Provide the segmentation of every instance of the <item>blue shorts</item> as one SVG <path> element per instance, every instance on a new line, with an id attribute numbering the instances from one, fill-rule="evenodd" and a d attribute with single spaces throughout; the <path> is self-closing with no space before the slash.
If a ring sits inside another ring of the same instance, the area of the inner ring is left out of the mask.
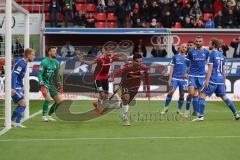
<path id="1" fill-rule="evenodd" d="M 226 91 L 225 86 L 224 84 L 217 84 L 209 83 L 209 85 L 207 89 L 204 88 L 202 91 L 204 93 L 208 96 L 210 96 L 214 93 L 215 93 L 217 97 L 222 97 L 226 95 Z"/>
<path id="2" fill-rule="evenodd" d="M 14 103 L 16 103 L 21 100 L 24 99 L 24 92 L 22 88 L 20 89 L 16 89 L 16 94 L 12 96 L 12 99 Z"/>
<path id="3" fill-rule="evenodd" d="M 204 86 L 205 78 L 206 77 L 191 77 L 190 75 L 188 82 L 188 86 L 194 86 L 192 87 L 199 89 L 197 90 L 202 90 Z"/>
<path id="4" fill-rule="evenodd" d="M 182 92 L 186 92 L 189 90 L 187 88 L 188 84 L 187 80 L 173 79 L 172 80 L 170 86 L 174 88 L 176 90 L 179 86 L 179 91 Z"/>

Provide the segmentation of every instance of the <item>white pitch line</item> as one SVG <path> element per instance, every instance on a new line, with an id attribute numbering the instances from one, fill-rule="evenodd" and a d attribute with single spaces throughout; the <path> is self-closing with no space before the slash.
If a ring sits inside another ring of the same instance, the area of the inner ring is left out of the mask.
<path id="1" fill-rule="evenodd" d="M 42 112 L 42 110 L 38 110 L 40 111 L 33 113 L 35 114 L 30 115 L 28 119 L 24 119 L 23 118 L 22 123 L 38 115 Z M 11 127 L 10 129 L 2 128 L 4 129 L 0 131 L 0 136 L 1 136 L 8 132 L 9 130 L 10 132 Z"/>
<path id="2" fill-rule="evenodd" d="M 78 141 L 95 140 L 152 140 L 169 139 L 217 139 L 236 138 L 240 138 L 240 136 L 192 136 L 180 137 L 182 136 L 177 137 L 165 136 L 167 137 L 164 136 L 160 137 L 111 137 L 107 137 L 83 138 L 53 138 L 33 139 L 35 138 L 31 139 L 6 139 L 0 140 L 0 142 L 23 142 L 40 141 Z"/>

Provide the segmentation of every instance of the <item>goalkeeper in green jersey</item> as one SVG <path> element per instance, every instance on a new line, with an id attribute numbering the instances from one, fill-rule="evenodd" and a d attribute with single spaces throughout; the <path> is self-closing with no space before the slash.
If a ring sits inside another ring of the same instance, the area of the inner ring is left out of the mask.
<path id="1" fill-rule="evenodd" d="M 61 93 L 62 93 L 62 89 L 61 80 L 59 72 L 60 67 L 59 63 L 56 59 L 57 54 L 56 49 L 57 48 L 51 47 L 48 50 L 48 57 L 47 57 L 42 60 L 38 74 L 38 78 L 40 87 L 40 89 L 45 100 L 43 104 L 43 115 L 42 119 L 46 122 L 51 121 L 55 121 L 55 119 L 51 116 L 60 104 L 62 100 Z M 51 100 L 51 96 L 53 98 L 54 102 L 54 103 L 48 111 L 49 104 Z"/>

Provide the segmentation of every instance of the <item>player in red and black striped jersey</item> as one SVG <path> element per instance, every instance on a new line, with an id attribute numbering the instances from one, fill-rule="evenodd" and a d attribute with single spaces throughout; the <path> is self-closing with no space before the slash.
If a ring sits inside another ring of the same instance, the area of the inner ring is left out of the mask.
<path id="1" fill-rule="evenodd" d="M 138 90 L 142 82 L 144 79 L 147 87 L 146 98 L 147 96 L 150 101 L 150 82 L 149 78 L 148 69 L 145 65 L 142 64 L 142 56 L 138 54 L 137 54 L 133 56 L 133 62 L 129 64 L 127 64 L 121 69 L 114 73 L 109 80 L 110 81 L 114 81 L 114 78 L 121 75 L 122 79 L 121 80 L 122 98 L 123 118 L 124 125 L 130 126 L 130 123 L 128 119 L 128 113 L 129 103 L 131 102 L 138 92 Z"/>
<path id="2" fill-rule="evenodd" d="M 118 55 L 114 55 L 112 50 L 111 49 L 107 49 L 109 50 L 104 51 L 104 55 L 98 57 L 92 61 L 85 61 L 80 59 L 81 62 L 91 65 L 93 64 L 97 64 L 95 69 L 94 72 L 95 86 L 99 94 L 98 102 L 93 102 L 93 104 L 96 109 L 97 114 L 100 114 L 100 110 L 99 107 L 103 102 L 104 101 L 108 99 L 109 81 L 108 83 L 109 73 L 112 62 L 120 60 L 124 60 L 124 58 L 123 58 Z"/>

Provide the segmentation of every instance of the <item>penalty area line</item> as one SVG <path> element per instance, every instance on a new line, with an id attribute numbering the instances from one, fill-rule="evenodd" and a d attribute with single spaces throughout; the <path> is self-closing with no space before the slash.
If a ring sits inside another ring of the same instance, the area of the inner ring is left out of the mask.
<path id="1" fill-rule="evenodd" d="M 28 120 L 33 118 L 34 117 L 38 115 L 42 112 L 42 110 L 38 110 L 40 111 L 36 112 L 29 116 L 29 118 L 25 119 L 22 120 L 22 123 Z M 0 131 L 0 136 L 4 135 L 6 133 L 12 129 L 10 128 L 11 129 L 3 128 L 4 129 Z"/>
<path id="2" fill-rule="evenodd" d="M 231 138 L 229 139 L 236 138 L 240 138 L 240 136 L 183 136 L 175 137 L 167 136 L 163 136 L 161 137 L 100 137 L 78 138 L 48 138 L 36 139 L 32 138 L 28 139 L 6 139 L 0 140 L 0 142 L 24 142 L 41 141 L 80 141 L 97 140 L 154 140 L 171 139 L 222 139 Z"/>

